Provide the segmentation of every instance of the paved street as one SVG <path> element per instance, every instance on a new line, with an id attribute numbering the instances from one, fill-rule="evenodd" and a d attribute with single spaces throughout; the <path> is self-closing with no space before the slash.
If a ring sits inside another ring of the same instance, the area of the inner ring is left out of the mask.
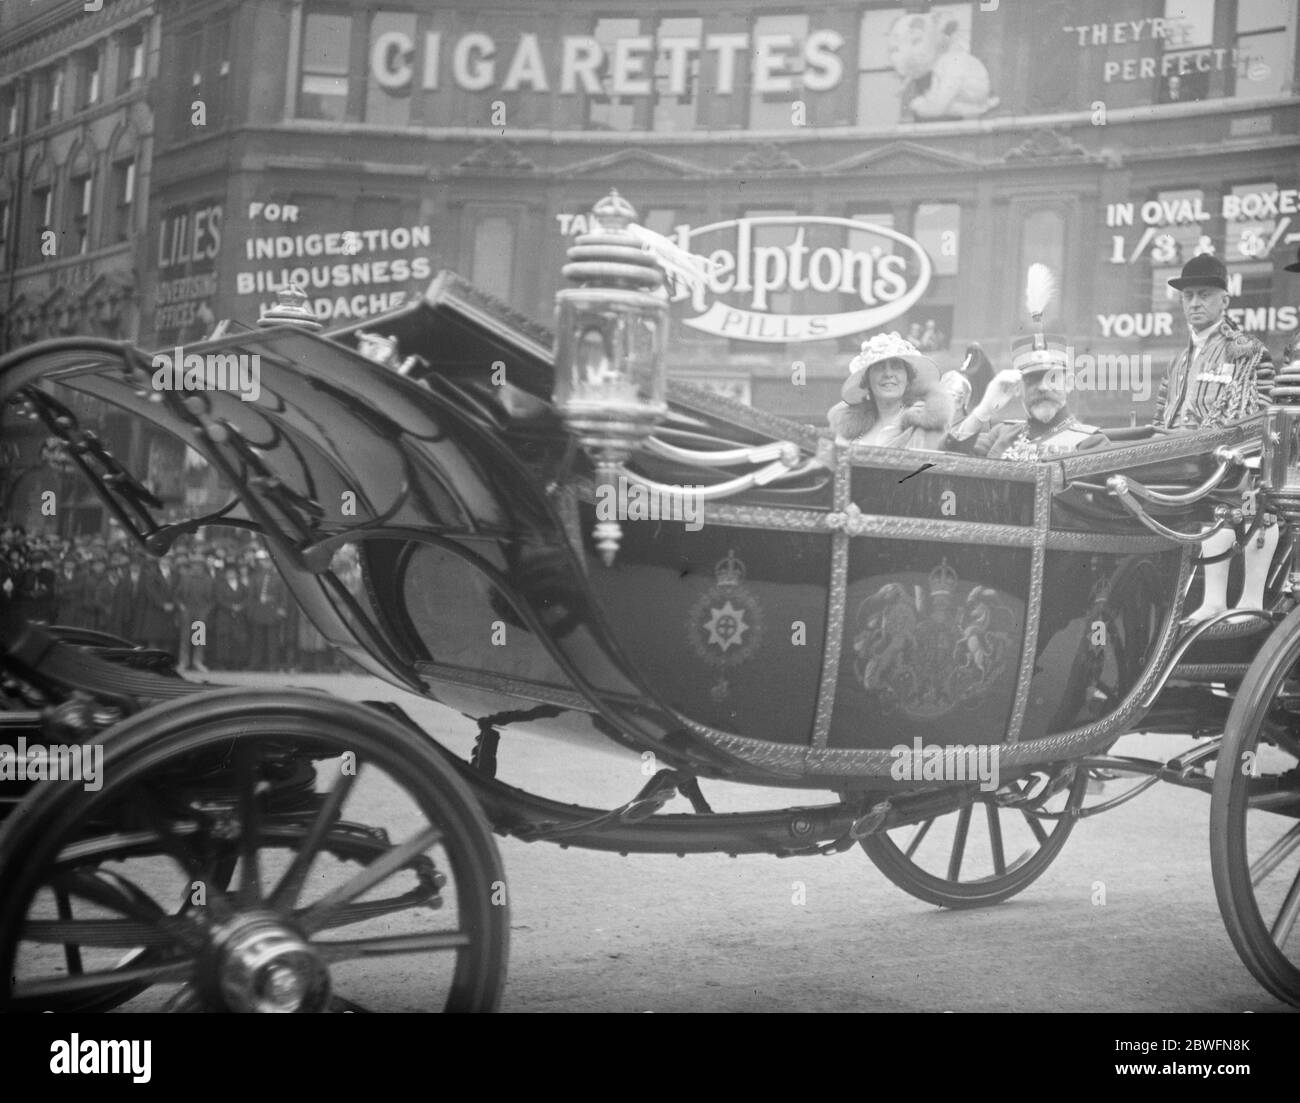
<path id="1" fill-rule="evenodd" d="M 513 923 L 506 1011 L 903 1011 L 1274 1012 L 1288 1009 L 1265 993 L 1240 963 L 1218 916 L 1208 857 L 1208 798 L 1161 785 L 1111 813 L 1080 824 L 1053 865 L 1022 896 L 990 909 L 952 913 L 915 900 L 888 882 L 859 850 L 828 858 L 621 856 L 499 839 L 510 887 Z M 625 801 L 643 784 L 638 757 L 616 748 L 514 736 L 506 729 L 500 752 L 502 778 L 552 797 L 608 807 Z M 464 718 L 363 676 L 222 675 L 223 683 L 323 685 L 348 697 L 392 697 L 453 749 L 468 750 L 475 730 Z M 818 796 L 705 782 L 703 788 L 716 809 L 729 811 L 817 801 Z M 1187 740 L 1132 737 L 1117 746 L 1117 753 L 1166 754 L 1187 746 Z"/>

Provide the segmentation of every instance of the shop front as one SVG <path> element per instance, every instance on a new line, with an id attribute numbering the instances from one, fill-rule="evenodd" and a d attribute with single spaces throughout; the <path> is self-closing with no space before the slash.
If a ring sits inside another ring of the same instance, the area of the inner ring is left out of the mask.
<path id="1" fill-rule="evenodd" d="M 873 332 L 898 330 L 950 369 L 977 343 L 997 368 L 1008 364 L 1007 340 L 1028 323 L 1022 305 L 1025 270 L 1035 261 L 1053 268 L 1059 289 L 1046 324 L 1068 336 L 1084 369 L 1079 411 L 1110 425 L 1148 416 L 1161 374 L 1187 334 L 1167 281 L 1195 253 L 1213 251 L 1229 265 L 1234 320 L 1279 352 L 1300 326 L 1300 281 L 1282 272 L 1300 241 L 1295 5 L 1254 0 L 919 4 L 831 3 L 800 11 L 755 0 L 723 11 L 609 3 L 597 14 L 576 7 L 346 4 L 162 4 L 162 84 L 187 89 L 158 121 L 167 138 L 156 159 L 145 315 L 155 344 L 192 340 L 225 319 L 250 325 L 285 282 L 301 285 L 325 326 L 371 318 L 420 294 L 438 268 L 452 268 L 534 320 L 548 324 L 568 245 L 587 230 L 591 204 L 614 187 L 637 207 L 641 223 L 712 264 L 703 286 L 674 288 L 670 369 L 757 406 L 817 421 L 835 398 L 849 358 Z"/>

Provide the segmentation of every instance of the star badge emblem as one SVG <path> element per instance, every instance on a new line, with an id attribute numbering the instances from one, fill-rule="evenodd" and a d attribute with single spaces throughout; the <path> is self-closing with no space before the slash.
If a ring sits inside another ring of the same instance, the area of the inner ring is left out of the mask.
<path id="1" fill-rule="evenodd" d="M 729 599 L 721 608 L 710 608 L 710 620 L 704 626 L 709 634 L 708 643 L 717 646 L 725 653 L 731 646 L 742 646 L 744 633 L 750 628 L 745 621 L 743 610 L 737 609 Z"/>

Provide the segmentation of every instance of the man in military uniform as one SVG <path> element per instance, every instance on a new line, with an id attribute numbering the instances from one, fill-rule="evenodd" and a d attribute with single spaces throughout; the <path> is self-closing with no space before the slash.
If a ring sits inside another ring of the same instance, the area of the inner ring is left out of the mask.
<path id="1" fill-rule="evenodd" d="M 948 450 L 990 458 L 1029 461 L 1047 459 L 1108 443 L 1097 427 L 1082 423 L 1068 411 L 1068 352 L 1063 337 L 1036 333 L 1012 340 L 1013 367 L 997 374 L 972 412 L 950 429 L 945 445 Z M 1020 395 L 1026 416 L 1024 420 L 996 421 L 1000 412 L 1016 395 Z"/>

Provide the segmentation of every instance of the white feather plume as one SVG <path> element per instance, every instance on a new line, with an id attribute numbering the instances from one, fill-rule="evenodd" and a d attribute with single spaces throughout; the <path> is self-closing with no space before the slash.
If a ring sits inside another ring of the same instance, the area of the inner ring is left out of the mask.
<path id="1" fill-rule="evenodd" d="M 703 285 L 712 269 L 712 264 L 709 258 L 687 252 L 670 239 L 635 223 L 631 223 L 626 228 L 641 244 L 643 249 L 652 255 L 670 277 L 680 280 L 693 289 Z"/>
<path id="2" fill-rule="evenodd" d="M 1055 295 L 1056 287 L 1052 271 L 1044 264 L 1037 263 L 1029 265 L 1026 288 L 1026 305 L 1031 316 L 1036 320 L 1040 320 L 1043 314 Z"/>

